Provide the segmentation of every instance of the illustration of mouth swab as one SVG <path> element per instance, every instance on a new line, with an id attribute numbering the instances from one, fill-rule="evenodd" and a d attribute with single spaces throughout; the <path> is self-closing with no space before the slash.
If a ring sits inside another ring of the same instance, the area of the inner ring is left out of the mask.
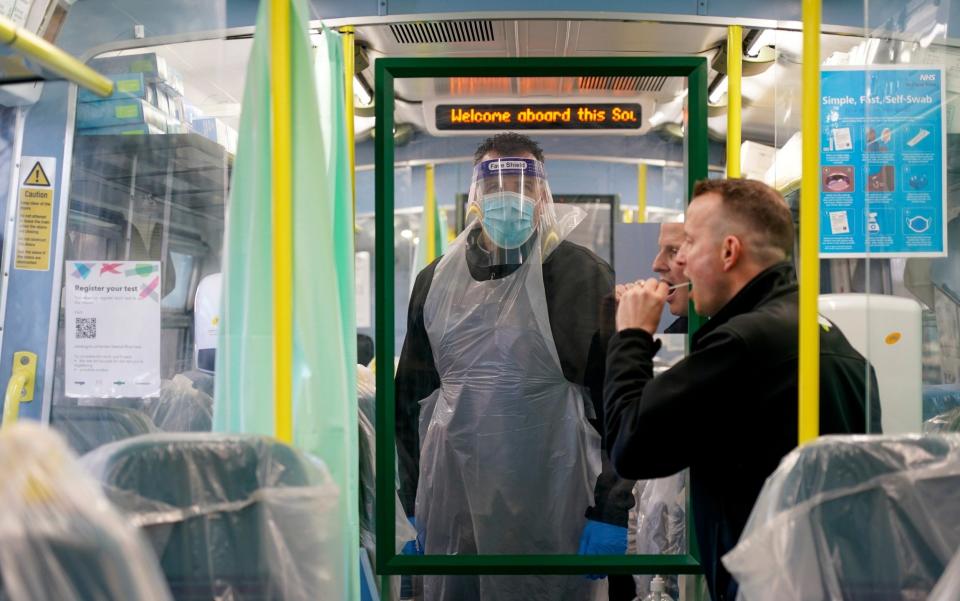
<path id="1" fill-rule="evenodd" d="M 912 138 L 907 142 L 907 146 L 912 147 L 917 144 L 930 134 L 929 130 L 922 129 Z"/>

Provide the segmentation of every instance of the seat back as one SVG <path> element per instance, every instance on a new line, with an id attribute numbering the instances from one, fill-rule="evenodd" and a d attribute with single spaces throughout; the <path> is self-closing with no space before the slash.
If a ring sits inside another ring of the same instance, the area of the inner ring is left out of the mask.
<path id="1" fill-rule="evenodd" d="M 340 567 L 347 559 L 338 556 L 343 528 L 337 522 L 335 511 L 338 493 L 322 464 L 273 439 L 258 436 L 185 433 L 160 433 L 123 441 L 103 447 L 84 458 L 84 463 L 100 480 L 112 500 L 145 530 L 154 547 L 175 600 L 272 600 L 340 598 L 346 570 Z"/>
<path id="2" fill-rule="evenodd" d="M 51 409 L 50 426 L 64 436 L 70 446 L 78 455 L 82 455 L 102 445 L 156 431 L 154 424 L 146 414 L 135 409 L 116 406 L 80 406 L 54 405 Z"/>
<path id="3" fill-rule="evenodd" d="M 934 586 L 960 542 L 960 434 L 935 435 L 869 436 L 825 436 L 789 454 L 766 482 L 737 547 L 724 557 L 724 563 L 740 584 L 745 599 L 781 598 L 870 601 L 924 598 Z"/>
<path id="4" fill-rule="evenodd" d="M 0 431 L 0 542 L 0 600 L 29 601 L 40 599 L 67 601 L 95 600 L 100 601 L 168 601 L 170 596 L 155 557 L 140 533 L 106 501 L 99 485 L 83 470 L 58 433 L 25 421 Z"/>

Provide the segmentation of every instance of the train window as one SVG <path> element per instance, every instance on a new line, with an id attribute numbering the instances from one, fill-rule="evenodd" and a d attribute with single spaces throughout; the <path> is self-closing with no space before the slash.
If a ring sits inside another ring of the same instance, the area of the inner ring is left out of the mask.
<path id="1" fill-rule="evenodd" d="M 212 362 L 198 363 L 194 308 L 199 282 L 220 271 L 227 200 L 250 39 L 217 39 L 111 52 L 91 59 L 91 65 L 115 80 L 115 95 L 103 101 L 80 90 L 73 110 L 74 130 L 64 275 L 51 422 L 81 452 L 118 438 L 156 430 L 210 430 L 213 392 Z M 201 334 L 210 339 L 208 323 Z"/>
<path id="2" fill-rule="evenodd" d="M 176 252 L 171 252 L 171 266 L 173 273 L 177 273 L 181 274 L 180 280 L 176 280 L 176 285 L 167 295 L 162 298 L 161 305 L 162 309 L 184 312 L 187 311 L 187 304 L 190 293 L 193 291 L 193 272 L 195 260 L 192 256 Z M 189 278 L 183 276 L 189 274 Z"/>
<path id="3" fill-rule="evenodd" d="M 13 248 L 14 234 L 12 217 L 17 208 L 17 199 L 9 197 L 12 190 L 11 181 L 14 176 L 14 170 L 17 159 L 16 154 L 17 141 L 22 127 L 23 117 L 23 109 L 12 106 L 3 106 L 4 94 L 4 86 L 0 86 L 0 215 L 7 216 L 4 227 L 0 229 L 0 260 L 3 266 L 3 272 L 8 273 L 12 255 L 17 251 Z M 6 284 L 8 278 L 4 275 L 0 288 L 0 297 L 7 298 L 2 289 Z"/>
<path id="4" fill-rule="evenodd" d="M 954 105 L 959 87 L 954 68 L 958 51 L 946 37 L 943 11 L 934 2 L 921 1 L 911 19 L 885 19 L 888 15 L 874 6 L 865 7 L 864 18 L 870 22 L 885 21 L 882 31 L 862 39 L 849 52 L 826 57 L 822 76 L 823 110 L 821 200 L 831 213 L 821 225 L 821 258 L 826 268 L 822 270 L 820 306 L 872 365 L 876 378 L 868 380 L 868 393 L 879 397 L 879 406 L 870 404 L 864 417 L 868 431 L 888 434 L 960 431 L 960 307 L 958 257 L 960 238 L 956 164 L 960 125 Z M 849 233 L 841 233 L 843 218 L 859 213 L 848 225 Z M 852 198 L 852 206 L 837 206 L 836 198 Z M 853 96 L 855 104 L 843 104 L 841 96 Z"/>

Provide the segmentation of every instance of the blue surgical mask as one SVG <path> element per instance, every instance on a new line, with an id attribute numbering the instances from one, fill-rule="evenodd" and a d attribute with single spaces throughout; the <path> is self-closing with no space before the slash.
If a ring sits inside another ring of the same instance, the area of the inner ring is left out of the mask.
<path id="1" fill-rule="evenodd" d="M 496 194 L 485 196 L 482 201 L 482 222 L 486 235 L 499 247 L 505 249 L 515 249 L 523 245 L 531 236 L 535 230 L 534 222 L 535 204 L 533 200 L 516 192 L 501 192 Z"/>

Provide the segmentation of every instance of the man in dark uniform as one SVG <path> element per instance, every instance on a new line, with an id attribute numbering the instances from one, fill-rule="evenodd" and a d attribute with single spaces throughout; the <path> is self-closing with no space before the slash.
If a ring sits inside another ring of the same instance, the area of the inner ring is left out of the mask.
<path id="1" fill-rule="evenodd" d="M 685 240 L 676 258 L 690 284 L 696 312 L 710 318 L 693 336 L 690 355 L 672 368 L 653 378 L 653 358 L 660 346 L 653 338 L 667 294 L 667 284 L 652 279 L 636 284 L 622 295 L 617 314 L 617 333 L 609 343 L 605 391 L 607 443 L 614 466 L 623 478 L 662 478 L 689 467 L 695 530 L 711 595 L 715 601 L 733 601 L 738 586 L 721 564 L 721 557 L 736 545 L 765 479 L 798 441 L 798 290 L 793 267 L 786 260 L 793 247 L 793 219 L 782 197 L 773 188 L 751 180 L 714 180 L 697 183 L 684 223 Z M 820 433 L 865 433 L 868 402 L 871 408 L 871 432 L 880 432 L 880 409 L 875 375 L 870 367 L 868 399 L 867 362 L 829 321 L 820 321 Z"/>
<path id="2" fill-rule="evenodd" d="M 618 478 L 598 444 L 602 420 L 603 377 L 607 342 L 613 330 L 613 274 L 609 265 L 590 251 L 563 239 L 562 227 L 546 218 L 565 207 L 553 207 L 542 171 L 543 152 L 527 137 L 511 133 L 488 138 L 476 151 L 470 209 L 477 217 L 446 254 L 419 273 L 410 300 L 407 332 L 396 375 L 396 414 L 401 500 L 409 517 L 414 518 L 428 553 L 580 553 L 621 554 L 626 551 L 626 525 L 633 483 Z M 528 598 L 581 599 L 585 580 L 553 589 L 542 584 L 545 577 L 471 577 L 448 577 L 427 590 L 427 599 L 483 599 Z M 570 484 L 551 481 L 543 486 L 555 491 L 535 490 L 548 472 L 566 469 L 586 453 L 602 459 L 602 470 L 583 464 L 568 480 L 586 477 L 583 485 L 594 492 L 584 499 Z M 591 429 L 564 439 L 544 432 L 563 432 L 579 410 Z M 571 413 L 543 419 L 537 414 L 569 403 Z M 495 412 L 507 417 L 488 433 L 486 422 Z M 461 370 L 445 366 L 476 351 Z M 622 579 L 624 599 L 633 598 L 630 578 Z M 545 530 L 572 530 L 561 536 L 536 530 L 542 518 Z M 492 387 L 499 381 L 513 382 L 485 395 L 485 381 Z M 463 420 L 464 428 L 454 431 L 454 425 L 472 411 L 482 411 Z M 482 489 L 470 488 L 475 478 L 486 478 Z M 503 405 L 516 388 L 515 404 Z M 471 376 L 482 373 L 481 384 L 472 384 Z M 550 512 L 565 506 L 567 512 L 550 517 Z M 544 465 L 529 453 L 543 454 Z M 464 329 L 467 322 L 479 324 L 473 330 Z M 516 288 L 496 297 L 504 286 Z M 535 324 L 548 321 L 548 331 Z M 526 534 L 532 543 L 515 539 Z M 461 392 L 470 387 L 473 397 Z M 561 458 L 560 468 L 550 465 Z"/>

